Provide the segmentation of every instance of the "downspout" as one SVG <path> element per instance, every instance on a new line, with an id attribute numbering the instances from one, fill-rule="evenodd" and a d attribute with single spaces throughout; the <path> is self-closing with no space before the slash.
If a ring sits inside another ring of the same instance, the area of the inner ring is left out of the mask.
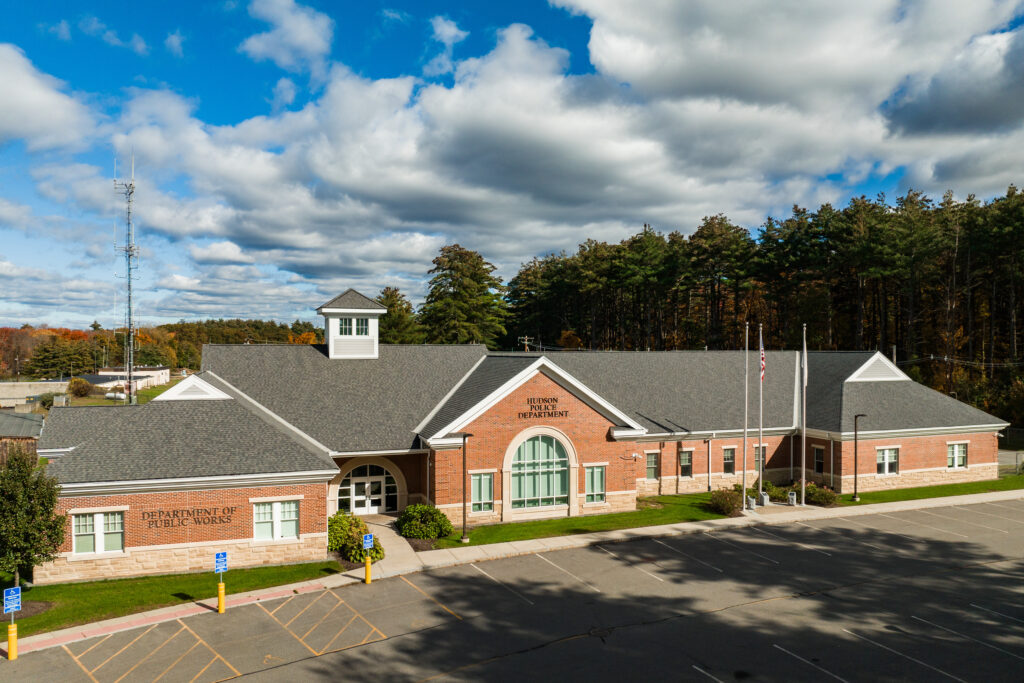
<path id="1" fill-rule="evenodd" d="M 828 439 L 829 437 L 830 445 L 830 486 L 834 489 L 834 442 L 831 438 L 830 433 L 826 433 Z"/>
<path id="2" fill-rule="evenodd" d="M 705 440 L 707 447 L 707 476 L 708 480 L 707 487 L 708 492 L 712 491 L 711 480 L 711 443 L 715 436 L 715 433 L 712 433 L 711 437 Z"/>
<path id="3" fill-rule="evenodd" d="M 791 435 L 790 442 L 790 481 L 793 481 L 794 469 L 794 446 L 795 434 Z"/>
<path id="4" fill-rule="evenodd" d="M 677 450 L 676 454 L 677 458 L 677 464 L 676 471 L 675 484 L 676 494 L 679 494 L 680 490 L 679 480 L 681 479 L 681 462 L 682 444 L 681 440 L 676 442 Z"/>

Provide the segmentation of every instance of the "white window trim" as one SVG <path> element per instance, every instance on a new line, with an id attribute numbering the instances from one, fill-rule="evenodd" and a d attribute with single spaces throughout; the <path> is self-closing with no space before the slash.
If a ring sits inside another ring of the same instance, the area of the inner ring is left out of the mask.
<path id="1" fill-rule="evenodd" d="M 969 461 L 970 441 L 946 441 L 947 449 L 947 463 L 946 470 L 959 470 L 964 471 L 970 469 Z M 948 446 L 965 445 L 964 460 L 964 465 L 961 466 L 954 464 L 951 468 L 948 464 Z"/>
<path id="2" fill-rule="evenodd" d="M 470 479 L 470 490 L 469 511 L 471 515 L 490 515 L 495 513 L 495 507 L 494 484 L 496 469 L 478 470 L 469 471 Z M 491 488 L 489 500 L 472 501 L 472 474 L 491 474 Z M 490 503 L 492 509 L 486 510 L 483 509 L 475 511 L 472 508 L 474 504 Z"/>
<path id="3" fill-rule="evenodd" d="M 94 513 L 117 512 L 125 512 L 129 510 L 129 506 L 106 506 L 108 507 L 76 508 L 67 510 L 64 514 L 69 515 L 78 515 Z"/>
<path id="4" fill-rule="evenodd" d="M 895 449 L 897 457 L 896 462 L 897 472 L 888 471 L 889 467 L 889 462 L 887 461 L 886 466 L 887 472 L 880 474 L 876 471 L 875 476 L 878 477 L 883 477 L 900 476 L 901 470 L 899 463 L 900 461 L 900 453 L 902 446 L 898 444 L 896 445 L 876 446 L 876 467 L 877 465 L 877 452 L 883 450 L 891 450 Z"/>
<path id="5" fill-rule="evenodd" d="M 690 455 L 690 463 L 691 475 L 681 475 L 681 459 L 677 464 L 677 475 L 679 478 L 691 480 L 694 478 L 693 471 L 693 464 L 696 447 L 689 447 L 685 448 L 679 449 L 678 454 L 689 453 Z"/>
<path id="6" fill-rule="evenodd" d="M 658 454 L 658 459 L 657 464 L 660 474 L 661 466 L 661 459 L 662 451 L 659 449 L 654 449 L 650 450 L 644 450 L 645 473 L 644 480 L 649 482 L 652 481 L 658 481 L 660 477 L 651 478 L 647 476 L 647 456 L 651 454 Z"/>
<path id="7" fill-rule="evenodd" d="M 249 498 L 249 503 L 281 502 L 297 500 L 303 500 L 305 496 L 301 494 L 299 495 L 271 496 L 267 497 L 257 497 Z"/>
<path id="8" fill-rule="evenodd" d="M 488 469 L 478 469 L 468 470 L 468 475 L 478 474 L 497 473 L 497 468 L 490 468 Z"/>
<path id="9" fill-rule="evenodd" d="M 590 506 L 603 505 L 607 504 L 607 473 L 608 465 L 605 463 L 588 463 L 584 465 L 584 492 L 583 494 L 585 506 L 590 505 Z M 586 495 L 596 495 L 596 492 L 587 492 L 587 485 L 586 468 L 600 468 L 605 470 L 602 477 L 602 481 L 604 485 L 603 489 L 600 493 L 602 500 L 598 501 L 594 501 L 586 502 Z"/>
<path id="10" fill-rule="evenodd" d="M 125 507 L 116 509 L 94 510 L 83 512 L 67 512 L 70 514 L 83 516 L 91 514 L 93 518 L 93 552 L 77 552 L 78 536 L 83 534 L 76 534 L 74 528 L 74 518 L 71 519 L 72 531 L 72 556 L 78 559 L 85 559 L 103 556 L 114 556 L 125 555 L 127 546 L 126 537 L 126 521 L 124 511 L 129 508 Z M 122 512 L 122 549 L 110 551 L 103 550 L 104 530 L 104 517 L 107 512 Z"/>
<path id="11" fill-rule="evenodd" d="M 301 504 L 298 497 L 291 496 L 272 501 L 260 501 L 272 504 L 272 536 L 268 539 L 257 538 L 255 529 L 257 521 L 255 515 L 255 505 L 260 503 L 253 503 L 252 540 L 255 542 L 265 542 L 296 541 L 301 539 L 301 530 L 298 531 L 296 536 L 283 537 L 281 534 L 281 503 L 294 501 L 299 503 L 299 514 L 298 521 L 301 529 Z"/>
<path id="12" fill-rule="evenodd" d="M 607 467 L 611 464 L 606 461 L 604 462 L 585 462 L 580 464 L 580 466 L 585 468 L 588 467 Z"/>

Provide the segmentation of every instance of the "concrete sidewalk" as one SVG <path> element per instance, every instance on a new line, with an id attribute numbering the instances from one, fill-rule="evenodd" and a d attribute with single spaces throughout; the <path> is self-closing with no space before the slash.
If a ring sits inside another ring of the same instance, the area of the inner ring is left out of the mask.
<path id="1" fill-rule="evenodd" d="M 633 539 L 701 533 L 717 530 L 764 525 L 777 525 L 833 518 L 888 513 L 927 508 L 1024 499 L 1024 489 L 836 508 L 796 507 L 775 504 L 738 517 L 646 527 L 428 551 L 416 553 L 404 538 L 397 535 L 387 519 L 367 521 L 373 533 L 378 534 L 386 553 L 385 559 L 373 564 L 373 579 L 387 578 L 428 569 L 592 545 L 627 541 Z M 76 641 L 216 610 L 216 598 L 183 604 L 19 639 L 19 653 L 23 654 Z M 338 587 L 362 581 L 364 569 L 359 569 L 319 579 L 227 596 L 226 604 L 229 608 L 306 592 Z M 6 649 L 0 645 L 0 651 L 6 657 Z"/>

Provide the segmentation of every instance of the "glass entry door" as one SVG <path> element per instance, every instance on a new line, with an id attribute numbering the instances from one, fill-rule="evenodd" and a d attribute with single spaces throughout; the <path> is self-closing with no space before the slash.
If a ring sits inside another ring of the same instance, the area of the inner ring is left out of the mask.
<path id="1" fill-rule="evenodd" d="M 384 511 L 383 497 L 385 477 L 366 477 L 358 478 L 352 477 L 352 513 L 357 514 L 375 514 Z"/>
<path id="2" fill-rule="evenodd" d="M 339 488 L 338 501 L 339 510 L 355 514 L 373 514 L 398 511 L 398 488 L 394 478 L 382 467 L 375 465 L 363 465 L 354 469 L 342 482 Z"/>

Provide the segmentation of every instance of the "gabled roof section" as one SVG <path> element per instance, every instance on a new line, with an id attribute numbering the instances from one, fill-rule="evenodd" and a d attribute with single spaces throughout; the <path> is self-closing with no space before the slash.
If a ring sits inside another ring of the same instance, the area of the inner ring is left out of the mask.
<path id="1" fill-rule="evenodd" d="M 858 370 L 870 364 L 875 355 L 874 351 L 856 352 L 810 351 L 808 355 L 807 424 L 808 428 L 834 432 L 841 431 L 844 381 Z"/>
<path id="2" fill-rule="evenodd" d="M 460 429 L 478 417 L 538 373 L 542 373 L 585 402 L 616 425 L 643 430 L 641 425 L 545 356 L 517 355 L 489 355 L 449 398 L 420 432 L 421 436 L 428 440 L 441 438 Z"/>
<path id="3" fill-rule="evenodd" d="M 855 414 L 864 414 L 858 425 L 860 432 L 932 430 L 940 429 L 948 432 L 963 431 L 994 431 L 1007 426 L 1007 422 L 916 382 L 878 381 L 847 382 L 843 383 L 842 417 L 841 432 L 853 433 Z"/>
<path id="4" fill-rule="evenodd" d="M 383 312 L 388 309 L 376 301 L 351 288 L 349 289 L 317 308 L 317 312 L 321 313 L 326 309 L 364 310 L 371 311 L 379 311 Z"/>
<path id="5" fill-rule="evenodd" d="M 872 357 L 846 379 L 847 382 L 905 381 L 913 381 L 880 352 L 875 352 Z"/>
<path id="6" fill-rule="evenodd" d="M 31 413 L 17 413 L 5 410 L 0 413 L 0 437 L 39 438 L 43 424 L 43 415 Z"/>
<path id="7" fill-rule="evenodd" d="M 193 374 L 154 398 L 153 401 L 176 401 L 199 400 L 232 400 L 231 396 L 203 379 L 197 374 Z"/>

